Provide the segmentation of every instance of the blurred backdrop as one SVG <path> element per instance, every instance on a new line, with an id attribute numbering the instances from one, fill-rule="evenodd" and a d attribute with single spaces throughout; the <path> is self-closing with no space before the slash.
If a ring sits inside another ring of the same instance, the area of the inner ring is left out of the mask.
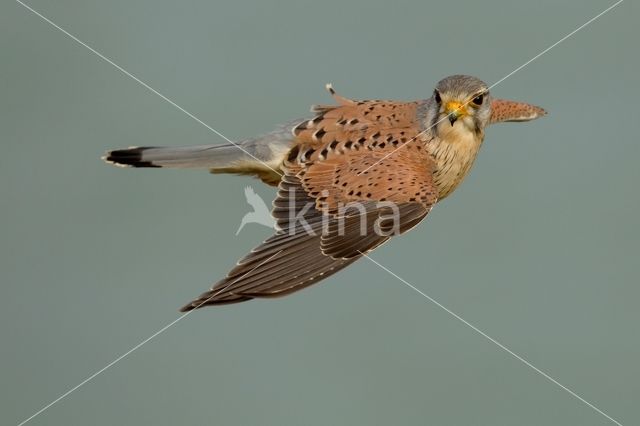
<path id="1" fill-rule="evenodd" d="M 246 177 L 213 176 L 201 171 L 116 169 L 99 161 L 105 149 L 135 145 L 172 145 L 222 143 L 220 138 L 17 3 L 8 0 L 0 5 L 0 205 L 0 423 L 16 424 L 180 315 L 176 310 L 226 273 L 239 257 L 270 233 L 267 228 L 249 224 L 235 237 L 241 216 L 250 210 L 242 192 L 247 184 L 268 200 L 276 191 Z M 640 248 L 638 107 L 638 6 L 628 0 L 493 89 L 493 95 L 540 104 L 550 112 L 546 118 L 530 123 L 490 127 L 481 155 L 466 182 L 415 230 L 377 250 L 372 257 L 627 426 L 639 422 L 640 367 L 638 258 Z M 609 421 L 365 259 L 316 286 L 286 298 L 198 310 L 33 420 L 32 425 L 200 424 L 237 425 L 606 425 Z M 237 140 L 271 130 L 274 124 L 306 115 L 310 104 L 332 102 L 322 87 L 330 81 L 345 97 L 415 99 L 428 97 L 439 78 L 454 73 L 472 74 L 493 83 L 613 3 L 603 0 L 518 2 L 504 0 L 440 2 L 408 1 L 130 1 L 30 0 L 28 4 L 230 138 Z"/>

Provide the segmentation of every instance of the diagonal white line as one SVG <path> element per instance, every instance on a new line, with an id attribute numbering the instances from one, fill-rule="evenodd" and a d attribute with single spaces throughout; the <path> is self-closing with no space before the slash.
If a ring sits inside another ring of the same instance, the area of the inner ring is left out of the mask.
<path id="1" fill-rule="evenodd" d="M 86 48 L 109 64 L 113 66 L 124 74 L 132 79 L 176 108 L 191 118 L 248 155 L 276 173 L 282 177 L 282 174 L 263 161 L 259 159 L 246 150 L 241 146 L 232 141 L 220 132 L 187 110 L 140 79 L 136 76 L 117 64 L 113 61 L 55 23 L 20 0 L 15 1 L 32 12 L 46 22 L 60 31 L 79 44 Z"/>
<path id="2" fill-rule="evenodd" d="M 597 412 L 618 426 L 622 426 L 622 424 L 570 389 L 562 384 L 552 377 L 507 347 L 478 328 L 425 293 L 390 270 L 366 254 L 361 252 L 360 253 L 373 263 L 418 293 L 443 310 L 488 340 L 536 372 Z"/>
<path id="3" fill-rule="evenodd" d="M 599 18 L 623 2 L 625 0 L 618 0 L 618 1 L 604 10 L 581 25 L 548 47 L 543 50 L 527 61 L 500 79 L 489 86 L 488 91 L 501 83 L 505 80 L 545 54 Z M 405 143 L 399 146 L 365 169 L 357 174 L 360 175 L 378 164 L 399 150 L 447 119 L 449 117 L 445 116 L 424 130 L 420 132 Z M 465 106 L 472 100 L 470 99 L 461 106 Z"/>
<path id="4" fill-rule="evenodd" d="M 537 59 L 584 28 L 589 25 L 596 20 L 616 7 L 625 0 L 619 0 L 610 6 L 575 29 L 563 37 L 559 40 L 542 51 L 515 69 L 511 72 L 492 84 L 489 88 L 490 89 L 494 87 L 499 84 Z"/>
<path id="5" fill-rule="evenodd" d="M 249 275 L 259 267 L 266 263 L 280 254 L 282 250 L 268 258 L 218 291 L 191 310 L 185 313 L 163 327 L 149 337 L 145 339 L 106 365 L 92 374 L 76 385 L 65 392 L 33 414 L 18 424 L 18 426 L 22 426 L 30 421 L 80 388 L 117 363 L 156 337 L 161 334 L 205 304 L 233 284 L 243 278 Z"/>

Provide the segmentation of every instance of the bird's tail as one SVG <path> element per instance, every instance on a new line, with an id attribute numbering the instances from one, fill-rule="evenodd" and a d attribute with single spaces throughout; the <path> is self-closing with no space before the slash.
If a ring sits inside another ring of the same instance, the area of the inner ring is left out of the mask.
<path id="1" fill-rule="evenodd" d="M 256 176 L 269 185 L 277 185 L 280 180 L 282 173 L 280 167 L 284 153 L 276 153 L 269 149 L 256 151 L 255 146 L 243 144 L 223 144 L 221 145 L 210 145 L 175 147 L 132 147 L 124 149 L 109 151 L 101 158 L 105 161 L 119 167 L 172 168 L 183 168 L 206 169 L 213 173 L 226 173 Z"/>
<path id="2" fill-rule="evenodd" d="M 254 161 L 259 163 L 259 159 L 254 159 L 255 154 L 249 152 L 240 145 L 223 144 L 221 145 L 208 145 L 177 147 L 132 147 L 110 151 L 103 156 L 103 160 L 114 165 L 124 167 L 202 168 L 207 169 L 227 168 Z"/>
<path id="3" fill-rule="evenodd" d="M 256 175 L 268 184 L 276 184 L 280 179 L 281 173 L 279 169 L 284 157 L 293 145 L 293 140 L 290 130 L 291 122 L 271 132 L 259 137 L 236 143 L 175 147 L 133 147 L 109 151 L 101 158 L 107 162 L 120 167 L 175 168 L 194 168 L 207 169 L 213 173 L 231 173 Z"/>

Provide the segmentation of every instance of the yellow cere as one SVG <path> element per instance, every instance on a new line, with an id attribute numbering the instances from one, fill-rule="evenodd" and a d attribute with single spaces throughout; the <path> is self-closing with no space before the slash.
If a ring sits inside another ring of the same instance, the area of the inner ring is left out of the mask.
<path id="1" fill-rule="evenodd" d="M 467 114 L 466 106 L 461 103 L 462 102 L 454 101 L 448 101 L 445 106 L 445 110 L 447 114 L 453 113 L 458 116 Z"/>

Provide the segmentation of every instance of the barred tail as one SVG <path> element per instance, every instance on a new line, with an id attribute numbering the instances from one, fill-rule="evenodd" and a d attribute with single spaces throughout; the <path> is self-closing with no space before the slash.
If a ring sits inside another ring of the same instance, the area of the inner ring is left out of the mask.
<path id="1" fill-rule="evenodd" d="M 189 168 L 207 169 L 213 173 L 231 173 L 253 175 L 258 177 L 268 184 L 276 186 L 281 177 L 280 166 L 285 156 L 295 143 L 290 129 L 302 120 L 296 120 L 281 125 L 271 132 L 258 137 L 249 139 L 236 143 L 175 147 L 133 147 L 110 151 L 101 158 L 107 162 L 120 167 Z"/>
<path id="2" fill-rule="evenodd" d="M 259 162 L 259 160 L 252 158 L 251 153 L 231 144 L 209 145 L 178 147 L 133 147 L 107 152 L 103 158 L 106 162 L 123 167 L 203 168 L 208 169 L 226 168 L 243 163 Z"/>

